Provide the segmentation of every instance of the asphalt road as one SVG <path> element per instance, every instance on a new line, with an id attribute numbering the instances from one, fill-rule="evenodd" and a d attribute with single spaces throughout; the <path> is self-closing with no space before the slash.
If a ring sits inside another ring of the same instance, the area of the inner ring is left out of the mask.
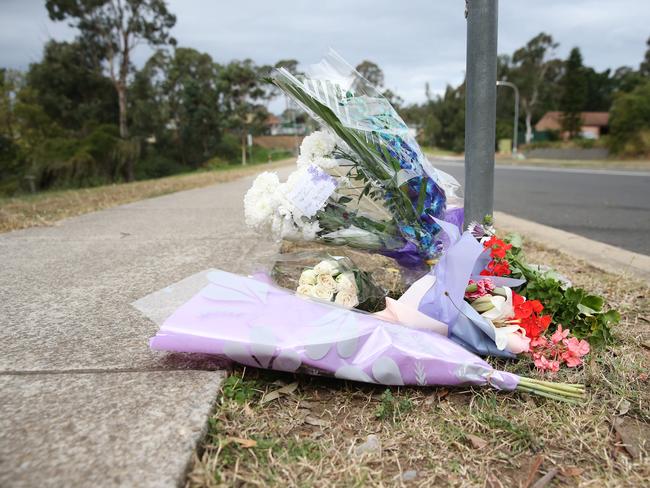
<path id="1" fill-rule="evenodd" d="M 495 210 L 557 228 L 641 254 L 650 255 L 650 172 L 528 167 L 524 166 L 497 166 L 495 177 Z M 462 183 L 464 174 L 463 163 L 434 159 L 432 161 L 436 167 L 453 175 Z"/>

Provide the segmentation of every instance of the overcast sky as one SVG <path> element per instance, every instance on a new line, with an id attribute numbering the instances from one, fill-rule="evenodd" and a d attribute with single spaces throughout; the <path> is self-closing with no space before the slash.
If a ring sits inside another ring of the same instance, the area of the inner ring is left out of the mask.
<path id="1" fill-rule="evenodd" d="M 218 62 L 249 57 L 260 63 L 271 64 L 280 59 L 294 58 L 305 64 L 315 63 L 331 46 L 353 65 L 364 59 L 375 61 L 385 72 L 386 86 L 410 102 L 424 100 L 424 83 L 429 82 L 434 92 L 442 92 L 447 83 L 458 84 L 464 77 L 466 23 L 464 17 L 464 0 L 329 0 L 316 2 L 308 0 L 170 0 L 170 9 L 179 19 L 172 32 L 181 45 L 207 52 Z M 573 46 L 580 47 L 585 63 L 599 70 L 627 65 L 637 67 L 645 51 L 645 41 L 650 35 L 650 0 L 500 0 L 498 53 L 511 53 L 541 31 L 549 32 L 560 44 L 558 55 L 564 58 Z M 41 58 L 43 44 L 49 39 L 72 39 L 76 33 L 64 24 L 49 22 L 43 0 L 0 0 L 0 66 L 22 69 Z M 136 64 L 142 64 L 149 54 L 147 48 L 140 48 L 135 57 Z"/>

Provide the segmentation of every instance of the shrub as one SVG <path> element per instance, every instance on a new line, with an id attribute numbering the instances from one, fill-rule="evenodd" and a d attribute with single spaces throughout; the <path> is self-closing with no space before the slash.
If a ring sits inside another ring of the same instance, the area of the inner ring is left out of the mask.
<path id="1" fill-rule="evenodd" d="M 610 112 L 610 135 L 609 139 L 611 151 L 620 155 L 633 156 L 641 156 L 650 154 L 650 81 L 638 86 L 632 91 L 628 93 L 621 93 L 616 96 Z"/>

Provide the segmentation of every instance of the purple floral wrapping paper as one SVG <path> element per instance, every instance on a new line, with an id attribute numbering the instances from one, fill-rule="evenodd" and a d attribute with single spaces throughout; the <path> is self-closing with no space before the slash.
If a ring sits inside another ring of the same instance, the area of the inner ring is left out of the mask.
<path id="1" fill-rule="evenodd" d="M 255 279 L 220 271 L 208 272 L 209 284 L 167 318 L 150 344 L 153 349 L 170 351 L 216 354 L 245 365 L 284 371 L 331 375 L 337 378 L 389 385 L 490 385 L 498 389 L 513 390 L 520 380 L 517 375 L 495 370 L 486 362 L 444 336 L 428 331 L 413 329 L 382 320 L 372 315 L 297 296 L 262 279 Z"/>

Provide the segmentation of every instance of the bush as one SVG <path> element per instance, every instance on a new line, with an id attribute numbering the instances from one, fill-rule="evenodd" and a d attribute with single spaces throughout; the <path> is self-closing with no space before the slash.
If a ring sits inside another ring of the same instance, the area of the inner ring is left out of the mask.
<path id="1" fill-rule="evenodd" d="M 230 162 L 233 164 L 241 161 L 241 144 L 239 140 L 235 135 L 228 133 L 224 133 L 220 141 L 217 145 L 215 151 L 215 155 L 222 159 Z"/>
<path id="2" fill-rule="evenodd" d="M 650 155 L 650 81 L 638 86 L 630 93 L 621 93 L 616 96 L 610 112 L 610 132 L 609 141 L 612 152 L 627 156 L 645 156 Z"/>
<path id="3" fill-rule="evenodd" d="M 161 155 L 154 151 L 150 151 L 147 155 L 137 163 L 135 167 L 136 177 L 138 180 L 164 177 L 188 171 L 188 168 L 177 161 L 166 156 Z"/>

